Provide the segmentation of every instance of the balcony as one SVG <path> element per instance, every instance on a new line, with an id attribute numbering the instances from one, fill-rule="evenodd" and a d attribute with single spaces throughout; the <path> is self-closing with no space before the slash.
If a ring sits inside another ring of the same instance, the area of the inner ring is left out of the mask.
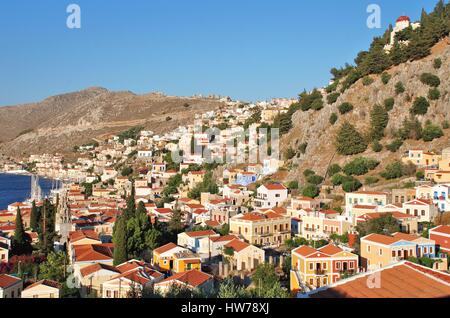
<path id="1" fill-rule="evenodd" d="M 322 269 L 315 269 L 314 274 L 315 272 L 315 275 L 319 276 L 323 276 L 327 275 L 326 270 Z"/>

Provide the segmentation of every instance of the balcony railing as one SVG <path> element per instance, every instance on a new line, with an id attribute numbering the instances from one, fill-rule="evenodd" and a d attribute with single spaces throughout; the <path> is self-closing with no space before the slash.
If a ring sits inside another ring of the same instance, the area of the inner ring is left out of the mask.
<path id="1" fill-rule="evenodd" d="M 316 269 L 315 272 L 316 275 L 322 276 L 327 274 L 325 270 L 323 269 Z"/>

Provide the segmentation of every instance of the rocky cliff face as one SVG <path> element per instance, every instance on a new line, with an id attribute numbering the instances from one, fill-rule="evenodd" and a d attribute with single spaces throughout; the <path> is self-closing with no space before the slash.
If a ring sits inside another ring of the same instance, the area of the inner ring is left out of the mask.
<path id="1" fill-rule="evenodd" d="M 217 108 L 224 105 L 216 100 L 196 98 L 169 97 L 157 94 L 137 95 L 130 92 L 111 92 L 103 88 L 91 88 L 79 92 L 71 93 L 50 97 L 39 103 L 0 108 L 0 133 L 1 139 L 0 152 L 9 156 L 19 157 L 46 152 L 70 152 L 74 145 L 79 145 L 97 138 L 101 139 L 105 134 L 121 132 L 131 127 L 140 125 L 157 133 L 162 133 L 193 121 L 194 115 L 203 113 Z"/>
<path id="2" fill-rule="evenodd" d="M 450 41 L 446 38 L 434 47 L 430 56 L 421 60 L 406 63 L 392 68 L 387 72 L 393 76 L 387 85 L 383 84 L 379 75 L 372 76 L 375 81 L 370 86 L 364 86 L 361 79 L 338 98 L 334 104 L 325 106 L 321 111 L 298 111 L 292 116 L 293 128 L 282 140 L 282 147 L 285 151 L 289 146 L 296 150 L 301 143 L 308 143 L 306 153 L 292 160 L 293 167 L 297 167 L 288 175 L 288 180 L 301 179 L 302 173 L 305 169 L 313 169 L 319 174 L 324 175 L 330 162 L 344 164 L 355 157 L 344 157 L 336 154 L 334 142 L 338 128 L 346 120 L 356 126 L 359 131 L 364 132 L 368 130 L 370 123 L 370 111 L 374 104 L 383 104 L 384 100 L 391 97 L 395 98 L 395 107 L 389 114 L 389 122 L 386 132 L 386 137 L 381 141 L 384 146 L 392 140 L 392 131 L 400 127 L 404 118 L 410 116 L 410 109 L 416 97 L 422 96 L 427 97 L 430 87 L 420 81 L 421 74 L 427 72 L 438 75 L 441 81 L 439 88 L 441 95 L 440 99 L 436 101 L 430 101 L 431 106 L 426 115 L 417 117 L 423 125 L 427 119 L 439 125 L 445 120 L 450 120 Z M 380 169 L 391 160 L 397 159 L 411 147 L 420 147 L 426 149 L 439 151 L 444 147 L 450 146 L 450 130 L 444 130 L 445 136 L 430 143 L 407 140 L 397 153 L 392 153 L 385 149 L 379 153 L 375 153 L 369 148 L 362 156 L 371 157 L 381 161 Z M 354 107 L 353 111 L 344 115 L 339 114 L 338 105 L 344 102 L 350 102 Z M 403 82 L 406 90 L 403 94 L 396 96 L 395 85 L 399 81 Z M 433 62 L 438 56 L 442 61 L 442 67 L 436 71 L 433 67 Z M 329 122 L 330 115 L 334 112 L 339 115 L 339 119 L 333 126 Z"/>

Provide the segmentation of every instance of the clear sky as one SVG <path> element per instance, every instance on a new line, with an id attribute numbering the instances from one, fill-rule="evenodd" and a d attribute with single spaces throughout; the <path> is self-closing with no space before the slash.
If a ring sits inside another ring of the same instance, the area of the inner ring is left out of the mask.
<path id="1" fill-rule="evenodd" d="M 154 91 L 161 91 L 171 95 L 214 94 L 226 95 L 243 100 L 261 100 L 276 97 L 293 97 L 303 90 L 326 85 L 330 77 L 329 70 L 346 62 L 352 62 L 358 51 L 367 48 L 373 37 L 379 35 L 402 14 L 418 20 L 422 7 L 430 12 L 437 0 L 254 0 L 38 0 L 1 0 L 0 8 L 0 106 L 38 101 L 51 95 L 83 89 L 92 86 L 101 86 L 111 90 L 129 90 L 139 94 Z M 81 29 L 71 30 L 66 27 L 66 8 L 71 2 L 81 6 Z M 382 16 L 382 29 L 370 29 L 366 26 L 367 6 L 372 3 L 380 5 Z"/>

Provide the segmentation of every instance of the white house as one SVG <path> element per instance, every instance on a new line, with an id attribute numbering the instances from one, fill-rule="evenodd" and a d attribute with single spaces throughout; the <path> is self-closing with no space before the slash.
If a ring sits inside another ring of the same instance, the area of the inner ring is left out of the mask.
<path id="1" fill-rule="evenodd" d="M 281 205 L 288 197 L 288 190 L 284 185 L 280 184 L 267 184 L 260 186 L 257 190 L 257 196 L 254 202 L 254 207 L 261 209 L 267 209 L 277 207 Z"/>
<path id="2" fill-rule="evenodd" d="M 177 243 L 178 245 L 189 249 L 195 252 L 197 252 L 200 248 L 200 240 L 204 238 L 213 237 L 219 237 L 220 235 L 211 230 L 206 230 L 204 231 L 185 232 L 177 234 Z"/>
<path id="3" fill-rule="evenodd" d="M 23 287 L 23 281 L 19 278 L 10 275 L 4 274 L 0 274 L 0 299 L 7 298 L 20 298 Z"/>
<path id="4" fill-rule="evenodd" d="M 432 198 L 434 203 L 437 204 L 439 211 L 443 212 L 447 212 L 450 211 L 450 185 L 447 185 L 443 184 L 441 185 L 437 185 L 433 186 L 432 191 Z"/>
<path id="5" fill-rule="evenodd" d="M 368 205 L 372 206 L 373 205 L 381 207 L 386 205 L 389 203 L 388 200 L 389 194 L 385 192 L 369 191 L 359 191 L 351 193 L 346 193 L 345 197 L 346 209 L 346 215 L 352 217 L 351 213 L 353 206 L 357 205 L 361 206 Z"/>
<path id="6" fill-rule="evenodd" d="M 414 199 L 403 204 L 403 212 L 409 215 L 417 217 L 419 222 L 432 222 L 438 214 L 438 209 L 436 205 L 430 200 L 418 199 Z"/>

